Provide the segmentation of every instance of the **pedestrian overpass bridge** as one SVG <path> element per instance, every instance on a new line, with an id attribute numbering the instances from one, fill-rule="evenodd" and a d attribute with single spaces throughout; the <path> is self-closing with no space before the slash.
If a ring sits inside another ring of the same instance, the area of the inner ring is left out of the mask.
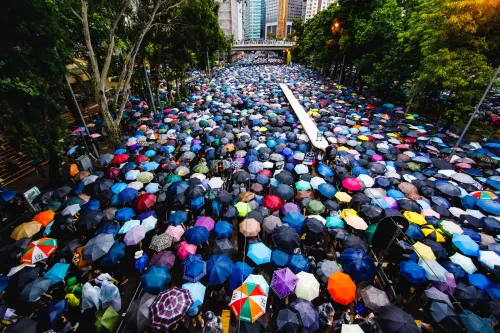
<path id="1" fill-rule="evenodd" d="M 244 51 L 281 51 L 287 49 L 289 49 L 296 43 L 292 41 L 270 40 L 249 40 L 247 41 L 236 41 L 233 45 L 232 50 L 237 52 Z"/>

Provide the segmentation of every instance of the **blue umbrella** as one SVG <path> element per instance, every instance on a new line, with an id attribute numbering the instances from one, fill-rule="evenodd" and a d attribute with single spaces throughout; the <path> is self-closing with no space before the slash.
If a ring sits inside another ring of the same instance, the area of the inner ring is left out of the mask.
<path id="1" fill-rule="evenodd" d="M 8 285 L 8 281 L 9 277 L 7 276 L 2 276 L 4 277 L 0 277 L 0 292 L 5 290 L 6 289 Z"/>
<path id="2" fill-rule="evenodd" d="M 200 226 L 194 226 L 186 231 L 185 236 L 186 242 L 190 244 L 199 245 L 208 241 L 209 233 L 209 232 L 206 227 Z"/>
<path id="3" fill-rule="evenodd" d="M 460 318 L 463 324 L 469 333 L 493 333 L 495 332 L 491 326 L 490 326 L 489 322 L 482 318 L 478 316 L 474 313 L 468 310 L 464 310 L 464 312 L 460 314 Z"/>
<path id="4" fill-rule="evenodd" d="M 189 207 L 193 209 L 198 209 L 202 208 L 205 204 L 205 200 L 203 196 L 202 196 L 192 199 L 189 200 Z"/>
<path id="5" fill-rule="evenodd" d="M 136 226 L 140 225 L 140 222 L 141 221 L 133 219 L 135 220 L 130 220 L 125 222 L 120 229 L 118 233 L 121 234 L 125 234 L 131 229 Z"/>
<path id="6" fill-rule="evenodd" d="M 144 292 L 154 294 L 158 294 L 165 289 L 166 285 L 171 282 L 171 277 L 167 270 L 167 266 L 153 266 L 148 269 L 146 273 L 141 276 L 140 279 L 141 283 L 143 284 Z"/>
<path id="7" fill-rule="evenodd" d="M 181 288 L 189 291 L 190 294 L 193 301 L 193 303 L 190 308 L 191 309 L 195 309 L 202 304 L 203 304 L 205 296 L 206 288 L 204 285 L 199 282 L 194 283 L 190 282 L 182 285 Z"/>
<path id="8" fill-rule="evenodd" d="M 128 188 L 128 185 L 125 183 L 116 183 L 111 187 L 111 191 L 116 194 L 117 194 L 124 190 Z"/>
<path id="9" fill-rule="evenodd" d="M 149 183 L 145 188 L 145 190 L 149 193 L 157 193 L 160 189 L 160 187 L 158 183 Z"/>
<path id="10" fill-rule="evenodd" d="M 461 201 L 463 206 L 468 209 L 475 209 L 476 205 L 479 200 L 475 197 L 470 195 L 465 195 L 467 196 L 462 197 Z M 450 207 L 446 207 L 444 208 L 448 208 Z"/>
<path id="11" fill-rule="evenodd" d="M 40 309 L 39 315 L 37 319 L 39 324 L 50 326 L 54 325 L 59 318 L 68 311 L 68 300 L 66 298 L 58 300 L 52 300 L 49 305 Z"/>
<path id="12" fill-rule="evenodd" d="M 271 249 L 261 242 L 251 244 L 250 245 L 248 249 L 247 256 L 257 265 L 268 263 L 271 261 Z"/>
<path id="13" fill-rule="evenodd" d="M 335 215 L 331 216 L 328 216 L 326 220 L 326 227 L 329 228 L 344 228 L 344 222 L 339 215 Z"/>
<path id="14" fill-rule="evenodd" d="M 156 155 L 156 152 L 153 150 L 149 150 L 145 152 L 144 155 L 146 155 L 148 157 L 152 157 Z"/>
<path id="15" fill-rule="evenodd" d="M 187 220 L 188 212 L 179 210 L 178 210 L 171 214 L 168 220 L 168 223 L 171 225 L 175 226 L 179 225 L 183 223 Z"/>
<path id="16" fill-rule="evenodd" d="M 423 268 L 413 261 L 408 261 L 406 262 L 401 262 L 400 265 L 400 274 L 407 278 L 411 284 L 423 283 L 426 282 L 426 278 L 425 271 Z"/>
<path id="17" fill-rule="evenodd" d="M 440 264 L 448 271 L 448 272 L 453 274 L 455 279 L 455 280 L 468 278 L 467 277 L 468 273 L 465 272 L 462 267 L 450 261 L 446 261 Z"/>
<path id="18" fill-rule="evenodd" d="M 300 234 L 305 220 L 305 217 L 299 212 L 288 212 L 283 219 L 282 222 L 287 224 L 294 229 Z"/>
<path id="19" fill-rule="evenodd" d="M 422 240 L 426 237 L 425 236 L 421 229 L 418 225 L 411 223 L 410 223 L 405 233 L 406 235 L 414 240 L 419 241 L 417 240 Z"/>
<path id="20" fill-rule="evenodd" d="M 464 255 L 477 257 L 479 254 L 479 245 L 475 242 L 467 235 L 453 234 L 452 239 L 452 244 L 456 246 Z"/>
<path id="21" fill-rule="evenodd" d="M 363 251 L 364 250 L 349 248 L 339 257 L 342 263 L 343 272 L 351 276 L 354 281 L 369 280 L 373 280 L 376 274 L 376 269 L 374 259 Z"/>
<path id="22" fill-rule="evenodd" d="M 387 195 L 395 200 L 396 200 L 407 197 L 405 195 L 405 194 L 397 190 L 392 189 L 387 191 Z"/>
<path id="23" fill-rule="evenodd" d="M 334 176 L 334 172 L 333 171 L 328 165 L 324 164 L 319 164 L 319 166 L 317 168 L 317 173 L 324 177 L 332 177 Z"/>
<path id="24" fill-rule="evenodd" d="M 491 179 L 487 179 L 485 183 L 490 186 L 500 191 L 500 181 L 495 180 Z"/>
<path id="25" fill-rule="evenodd" d="M 125 202 L 124 203 L 133 201 L 138 196 L 138 192 L 136 189 L 132 188 L 127 188 L 123 190 L 118 194 L 118 198 L 121 202 Z"/>
<path id="26" fill-rule="evenodd" d="M 81 212 L 94 211 L 99 209 L 100 203 L 97 199 L 93 199 L 82 205 L 81 206 Z"/>
<path id="27" fill-rule="evenodd" d="M 186 281 L 193 282 L 197 282 L 207 274 L 207 262 L 203 261 L 200 255 L 195 255 L 191 254 L 182 262 L 183 270 L 183 277 Z"/>
<path id="28" fill-rule="evenodd" d="M 273 267 L 278 268 L 282 268 L 286 266 L 289 260 L 290 255 L 287 253 L 283 251 L 278 249 L 274 249 L 272 252 L 271 257 L 271 261 L 273 265 Z"/>
<path id="29" fill-rule="evenodd" d="M 293 272 L 296 274 L 303 271 L 308 273 L 310 266 L 310 264 L 308 260 L 304 255 L 300 254 L 294 254 L 289 257 L 289 258 L 288 262 L 286 266 Z"/>
<path id="30" fill-rule="evenodd" d="M 102 233 L 103 234 L 111 234 L 115 238 L 119 231 L 119 229 L 117 225 L 105 225 L 97 230 L 94 235 L 95 236 Z"/>
<path id="31" fill-rule="evenodd" d="M 479 200 L 476 204 L 480 209 L 487 213 L 495 215 L 500 215 L 500 203 L 496 201 L 492 200 Z"/>
<path id="32" fill-rule="evenodd" d="M 144 171 L 153 171 L 157 169 L 158 169 L 159 165 L 158 163 L 153 161 L 154 162 L 145 162 L 141 163 L 141 167 L 143 170 Z"/>
<path id="33" fill-rule="evenodd" d="M 210 257 L 207 261 L 208 280 L 208 284 L 211 285 L 217 284 L 221 284 L 231 275 L 233 262 L 232 264 L 231 259 L 224 254 L 215 254 Z"/>
<path id="34" fill-rule="evenodd" d="M 148 211 L 141 213 L 138 217 L 138 219 L 142 221 L 142 220 L 146 219 L 151 216 L 154 216 L 152 217 L 157 218 L 157 216 L 155 212 L 153 211 Z"/>
<path id="35" fill-rule="evenodd" d="M 51 281 L 50 285 L 53 285 L 61 281 L 63 281 L 66 275 L 70 265 L 65 263 L 56 263 L 55 265 L 51 267 L 51 269 L 44 274 L 44 277 L 50 279 Z"/>
<path id="36" fill-rule="evenodd" d="M 237 288 L 242 285 L 242 284 L 250 274 L 252 274 L 253 270 L 248 264 L 241 262 L 237 262 L 233 264 L 231 274 L 229 278 L 229 284 L 231 289 L 233 290 Z"/>
<path id="37" fill-rule="evenodd" d="M 189 184 L 185 181 L 178 181 L 170 184 L 167 189 L 167 193 L 174 195 L 178 195 L 183 193 L 189 188 Z"/>
<path id="38" fill-rule="evenodd" d="M 337 190 L 333 185 L 327 183 L 323 183 L 319 185 L 318 190 L 322 195 L 328 198 L 333 198 Z"/>
<path id="39" fill-rule="evenodd" d="M 124 207 L 126 208 L 121 208 L 120 210 L 116 211 L 115 215 L 115 219 L 118 221 L 126 221 L 135 216 L 136 215 L 133 209 L 128 207 Z"/>
<path id="40" fill-rule="evenodd" d="M 123 243 L 115 240 L 114 244 L 112 246 L 107 254 L 102 257 L 101 261 L 101 265 L 105 265 L 104 266 L 117 264 L 119 260 L 125 256 L 125 251 L 126 245 Z"/>
<path id="41" fill-rule="evenodd" d="M 220 221 L 216 223 L 214 228 L 213 231 L 217 239 L 224 238 L 228 238 L 233 232 L 233 225 L 230 223 L 226 221 Z"/>
<path id="42" fill-rule="evenodd" d="M 477 273 L 475 274 L 470 274 L 468 275 L 469 283 L 474 286 L 482 290 L 483 290 L 487 289 L 490 284 L 491 283 L 489 279 L 486 278 L 483 274 Z"/>
<path id="43" fill-rule="evenodd" d="M 1 192 L 0 193 L 0 204 L 1 204 L 5 203 L 9 201 L 15 197 L 17 193 L 14 191 L 3 191 Z"/>

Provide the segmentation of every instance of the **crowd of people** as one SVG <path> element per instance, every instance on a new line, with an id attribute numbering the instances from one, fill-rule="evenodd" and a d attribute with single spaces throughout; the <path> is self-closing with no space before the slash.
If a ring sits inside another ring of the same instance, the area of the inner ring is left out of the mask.
<path id="1" fill-rule="evenodd" d="M 234 65 L 192 78 L 190 97 L 156 113 L 145 102 L 133 96 L 122 119 L 123 127 L 133 129 L 112 152 L 101 152 L 91 169 L 80 171 L 75 163 L 71 168 L 72 183 L 42 194 L 35 200 L 42 210 L 13 228 L 10 242 L 1 248 L 1 328 L 8 332 L 115 332 L 119 326 L 122 332 L 223 332 L 366 332 L 495 332 L 500 314 L 500 239 L 496 236 L 500 230 L 500 141 L 462 142 L 454 149 L 458 135 L 439 129 L 418 114 L 405 114 L 403 108 L 388 104 L 366 93 L 343 87 L 301 65 L 258 65 L 260 57 L 247 55 Z M 286 83 L 323 136 L 309 139 L 294 113 L 279 84 Z M 105 135 L 104 123 L 96 120 L 89 129 L 94 140 Z M 10 202 L 17 193 L 5 190 L 0 193 L 1 202 Z M 81 144 L 66 149 L 67 157 L 84 151 Z M 326 149 L 315 148 L 314 140 L 327 142 Z M 223 320 L 223 310 L 232 310 L 232 318 Z"/>

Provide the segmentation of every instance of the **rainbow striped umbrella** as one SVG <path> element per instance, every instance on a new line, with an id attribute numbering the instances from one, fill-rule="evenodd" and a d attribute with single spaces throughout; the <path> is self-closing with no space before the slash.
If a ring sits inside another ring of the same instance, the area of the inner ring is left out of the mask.
<path id="1" fill-rule="evenodd" d="M 262 316 L 265 312 L 267 301 L 267 296 L 263 289 L 257 284 L 249 282 L 244 282 L 241 286 L 234 290 L 231 301 L 229 305 L 235 316 L 240 320 L 253 323 Z"/>
<path id="2" fill-rule="evenodd" d="M 471 193 L 470 194 L 470 195 L 479 199 L 484 200 L 497 200 L 499 197 L 494 193 L 490 191 L 475 191 Z"/>
<path id="3" fill-rule="evenodd" d="M 43 260 L 47 258 L 55 252 L 57 248 L 57 243 L 56 239 L 48 238 L 42 238 L 35 241 L 30 242 L 24 251 L 21 260 L 22 263 L 33 264 L 39 261 Z"/>

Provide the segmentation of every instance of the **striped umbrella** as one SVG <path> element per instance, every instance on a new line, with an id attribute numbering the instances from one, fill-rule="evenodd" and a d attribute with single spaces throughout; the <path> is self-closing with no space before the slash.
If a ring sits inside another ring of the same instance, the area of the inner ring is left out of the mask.
<path id="1" fill-rule="evenodd" d="M 231 301 L 229 305 L 235 317 L 242 321 L 253 323 L 262 316 L 265 312 L 267 301 L 267 296 L 263 289 L 258 284 L 247 282 L 234 290 Z"/>
<path id="2" fill-rule="evenodd" d="M 163 292 L 161 292 L 149 308 L 150 312 L 151 326 L 156 329 L 162 331 L 167 331 L 183 318 L 193 303 L 191 296 L 188 290 L 177 288 L 179 287 L 173 287 Z"/>
<path id="3" fill-rule="evenodd" d="M 57 240 L 50 238 L 42 238 L 32 242 L 30 242 L 24 251 L 21 258 L 21 262 L 28 264 L 33 264 L 39 261 L 46 259 L 56 251 L 57 247 Z"/>

